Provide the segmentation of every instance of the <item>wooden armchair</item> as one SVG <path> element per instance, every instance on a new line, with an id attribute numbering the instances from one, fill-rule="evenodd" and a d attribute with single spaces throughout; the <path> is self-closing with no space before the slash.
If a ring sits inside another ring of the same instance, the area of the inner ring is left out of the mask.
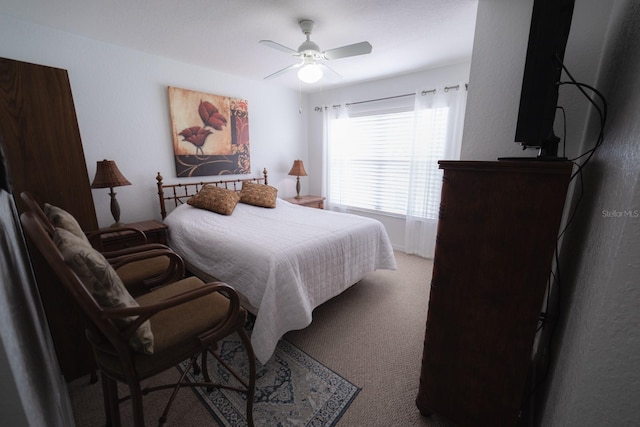
<path id="1" fill-rule="evenodd" d="M 246 414 L 249 427 L 253 425 L 253 402 L 255 386 L 255 358 L 250 341 L 243 327 L 246 319 L 246 311 L 240 307 L 238 295 L 232 288 L 221 282 L 205 283 L 193 276 L 156 289 L 135 299 L 129 295 L 107 260 L 97 251 L 64 229 L 56 228 L 52 236 L 34 212 L 26 211 L 20 217 L 26 234 L 50 266 L 86 316 L 87 336 L 92 345 L 96 361 L 102 376 L 107 425 L 120 426 L 119 402 L 130 398 L 132 402 L 134 426 L 144 426 L 143 394 L 173 387 L 173 391 L 158 424 L 164 424 L 171 405 L 179 389 L 186 386 L 222 387 L 247 394 Z M 230 369 L 214 351 L 216 342 L 234 332 L 240 336 L 249 358 L 248 380 Z M 237 387 L 226 384 L 215 384 L 210 381 L 205 358 L 207 353 L 212 353 L 242 385 Z M 185 359 L 191 362 L 177 383 L 157 386 L 142 390 L 140 382 L 174 367 Z M 193 383 L 184 381 L 186 373 L 194 364 L 201 354 L 204 383 Z M 130 396 L 118 398 L 117 381 L 128 384 Z"/>
<path id="2" fill-rule="evenodd" d="M 85 233 L 72 215 L 60 208 L 49 205 L 51 215 L 48 215 L 29 192 L 22 192 L 20 196 L 30 211 L 34 213 L 50 236 L 52 236 L 56 226 L 60 226 L 79 236 L 85 235 L 87 242 L 101 252 L 114 268 L 131 294 L 138 295 L 148 292 L 152 288 L 176 281 L 183 278 L 185 273 L 184 261 L 178 255 L 165 245 L 155 243 L 147 244 L 145 233 L 137 228 L 127 226 L 102 230 L 98 230 Z M 110 233 L 125 230 L 133 232 L 138 236 L 141 245 L 110 252 L 102 252 L 99 235 L 106 232 Z M 54 217 L 55 224 L 51 221 L 50 217 Z"/>

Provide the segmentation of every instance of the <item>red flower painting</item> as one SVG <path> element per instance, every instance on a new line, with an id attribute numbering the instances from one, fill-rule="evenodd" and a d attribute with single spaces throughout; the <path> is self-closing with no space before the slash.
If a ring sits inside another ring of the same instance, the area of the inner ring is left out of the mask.
<path id="1" fill-rule="evenodd" d="M 198 126 L 187 128 L 181 131 L 179 135 L 183 137 L 184 140 L 189 142 L 196 146 L 196 155 L 199 150 L 201 154 L 204 154 L 202 147 L 203 146 L 207 136 L 213 133 L 209 130 L 205 129 Z"/>
<path id="2" fill-rule="evenodd" d="M 222 127 L 227 125 L 227 119 L 224 115 L 220 114 L 218 109 L 214 105 L 209 102 L 205 101 L 201 101 L 198 110 L 200 116 L 204 124 L 213 128 L 219 131 L 223 130 Z"/>
<path id="3" fill-rule="evenodd" d="M 226 174 L 250 174 L 249 147 L 248 104 L 246 100 L 169 87 L 169 99 L 173 132 L 177 176 L 202 176 Z"/>

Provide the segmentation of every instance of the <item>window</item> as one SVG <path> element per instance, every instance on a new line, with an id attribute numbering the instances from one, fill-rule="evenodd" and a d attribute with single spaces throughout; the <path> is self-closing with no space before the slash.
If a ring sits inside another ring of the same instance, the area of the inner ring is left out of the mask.
<path id="1" fill-rule="evenodd" d="M 413 216 L 436 219 L 438 215 L 441 177 L 437 161 L 444 158 L 449 111 L 447 106 L 420 110 L 417 114 L 412 110 L 373 111 L 349 117 L 334 119 L 330 122 L 328 144 L 328 196 L 331 203 L 352 208 L 403 216 L 407 215 L 410 186 L 414 186 L 412 192 L 425 200 L 413 200 Z M 428 178 L 415 180 L 411 175 L 417 172 Z"/>

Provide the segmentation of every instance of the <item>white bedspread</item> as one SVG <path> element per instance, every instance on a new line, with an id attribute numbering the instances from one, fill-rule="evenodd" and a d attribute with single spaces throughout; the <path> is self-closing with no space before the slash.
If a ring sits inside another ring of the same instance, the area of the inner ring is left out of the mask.
<path id="1" fill-rule="evenodd" d="M 258 309 L 251 339 L 258 361 L 266 363 L 274 351 L 278 341 L 286 332 L 304 328 L 311 323 L 313 309 L 346 289 L 377 269 L 396 269 L 396 263 L 390 241 L 382 224 L 376 220 L 359 216 L 298 206 L 278 198 L 276 209 L 267 209 L 239 203 L 230 217 L 221 215 L 182 204 L 166 217 L 165 222 L 169 227 L 169 244 L 190 265 L 230 285 L 245 297 L 252 306 Z"/>

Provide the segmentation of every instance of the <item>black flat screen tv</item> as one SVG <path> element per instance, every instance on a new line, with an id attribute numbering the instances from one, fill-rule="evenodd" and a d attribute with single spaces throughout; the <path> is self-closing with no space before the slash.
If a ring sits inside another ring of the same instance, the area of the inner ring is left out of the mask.
<path id="1" fill-rule="evenodd" d="M 525 148 L 539 148 L 538 159 L 556 159 L 559 139 L 554 132 L 554 125 L 558 96 L 558 83 L 561 76 L 563 59 L 573 16 L 574 0 L 534 0 L 519 108 L 515 138 L 515 142 L 520 144 Z"/>

